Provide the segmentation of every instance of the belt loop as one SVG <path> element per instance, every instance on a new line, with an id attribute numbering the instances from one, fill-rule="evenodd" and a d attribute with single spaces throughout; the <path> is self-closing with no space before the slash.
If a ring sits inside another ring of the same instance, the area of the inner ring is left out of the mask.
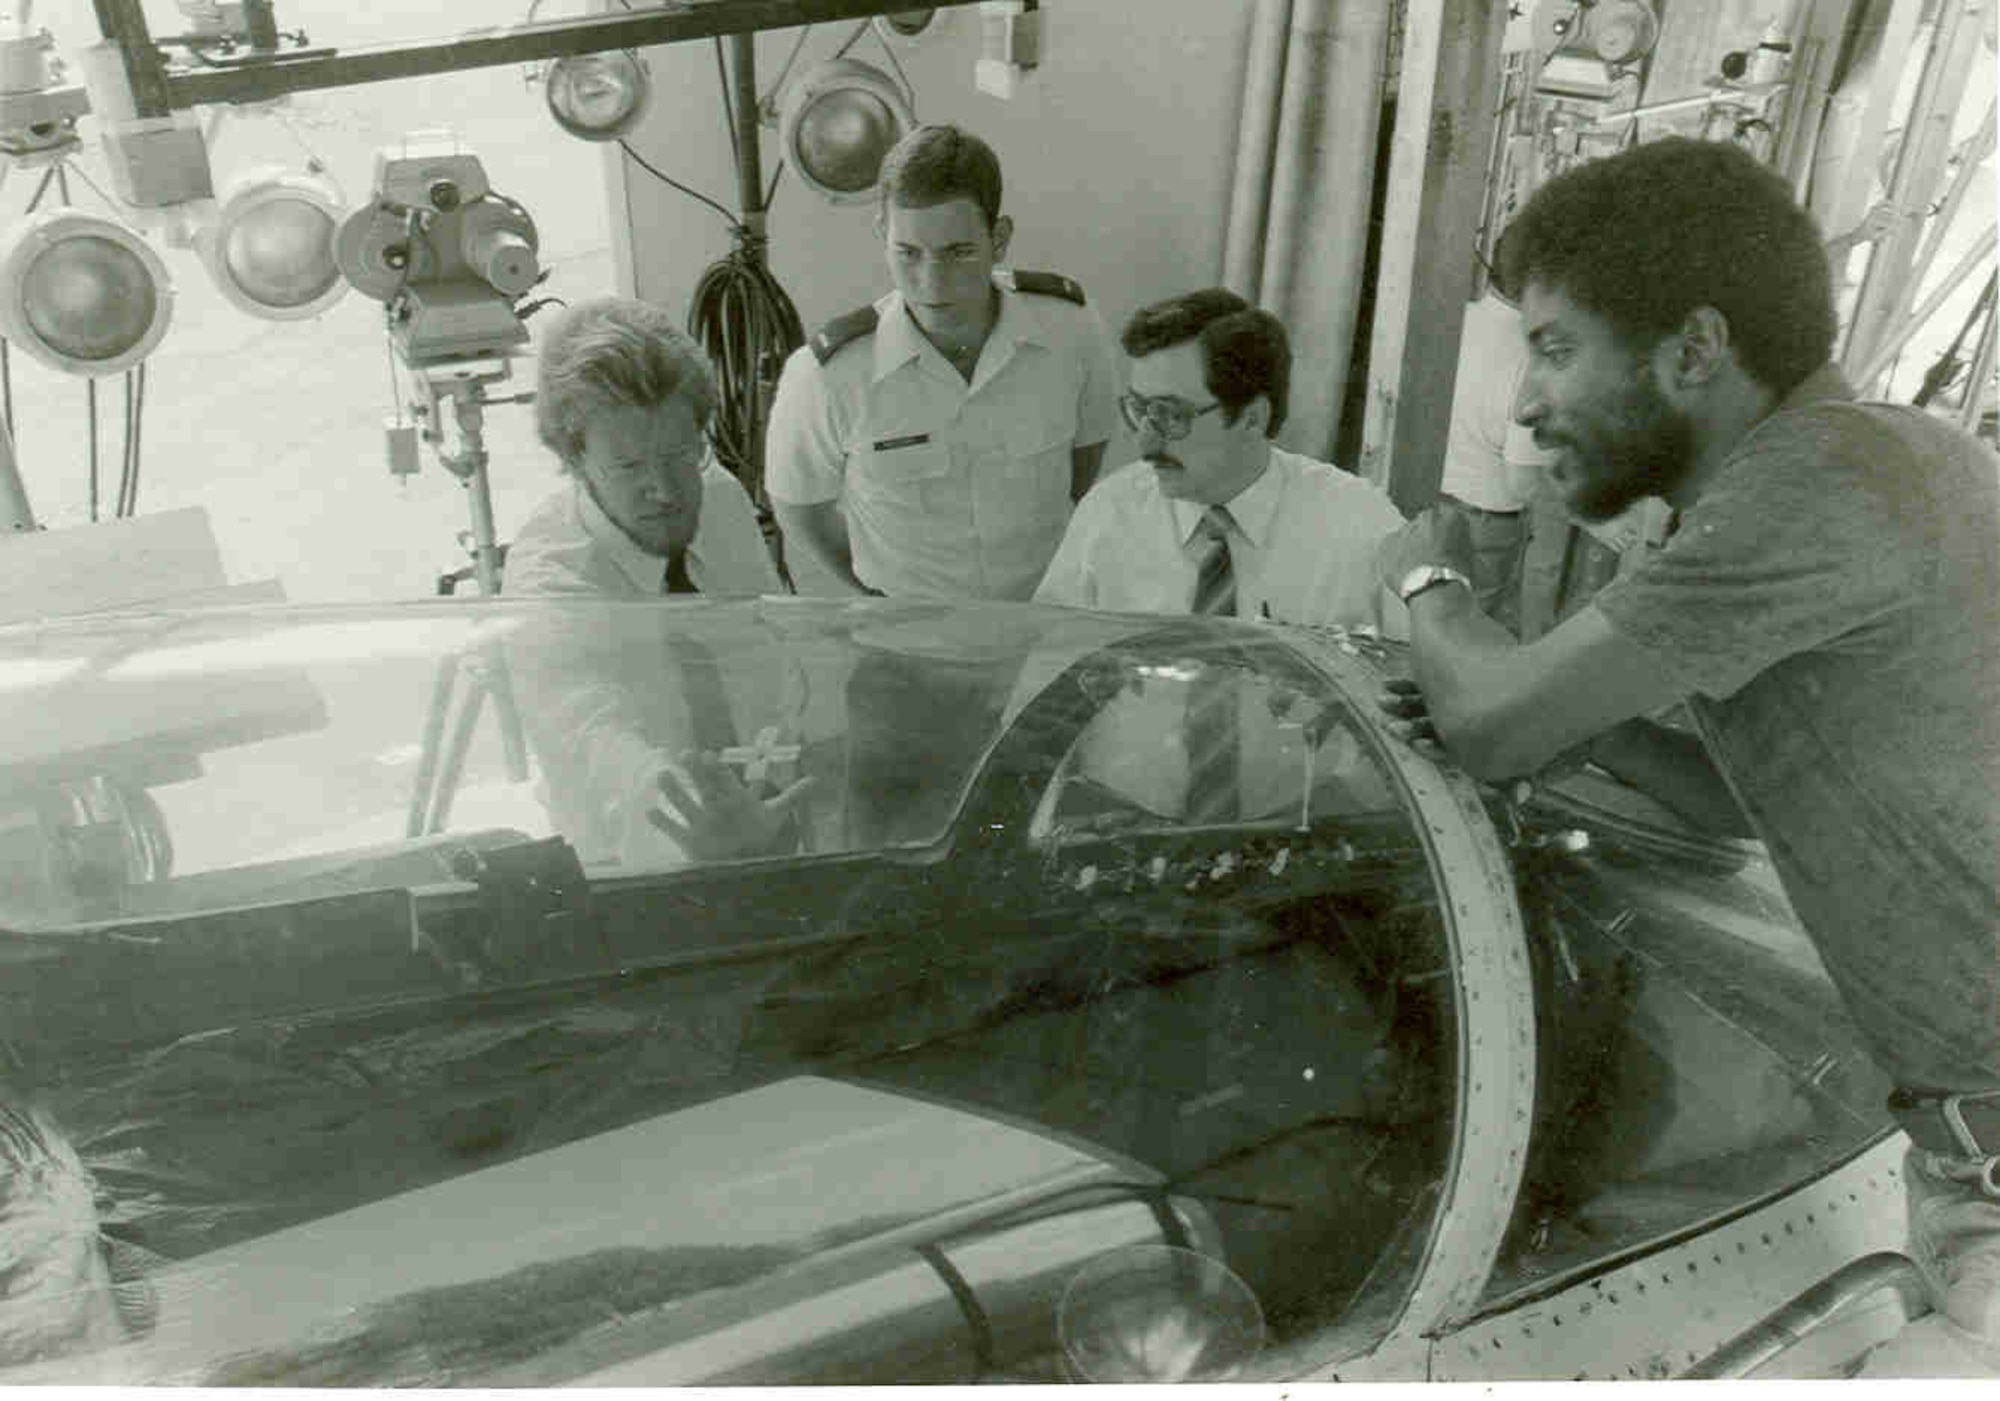
<path id="1" fill-rule="evenodd" d="M 1982 1100 L 1993 1098 L 1993 1093 L 1988 1092 L 1970 1095 L 1948 1094 L 1939 1101 L 1940 1116 L 1968 1164 L 1977 1164 L 1977 1177 L 1967 1173 L 1967 1180 L 1976 1181 L 1987 1198 L 2000 1200 L 2000 1180 L 1996 1180 L 1996 1168 L 2000 1166 L 2000 1153 L 1989 1153 L 1973 1134 L 1963 1115 L 1962 1102 L 1967 1099 Z"/>
<path id="2" fill-rule="evenodd" d="M 1980 1159 L 1988 1156 L 1983 1146 L 1973 1134 L 1963 1115 L 1962 1104 L 1967 1097 L 1984 1098 L 1985 1096 L 1969 1096 L 1958 1094 L 1946 1094 L 1939 1102 L 1940 1115 L 1962 1155 L 1968 1159 Z"/>

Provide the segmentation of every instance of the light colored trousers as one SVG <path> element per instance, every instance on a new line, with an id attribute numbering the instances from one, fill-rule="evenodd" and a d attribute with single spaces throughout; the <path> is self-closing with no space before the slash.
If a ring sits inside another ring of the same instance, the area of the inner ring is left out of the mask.
<path id="1" fill-rule="evenodd" d="M 2000 1377 L 2000 1201 L 1986 1196 L 1977 1183 L 1958 1182 L 1932 1169 L 1932 1154 L 1912 1147 L 1905 1159 L 1904 1172 L 1909 1220 L 1908 1252 L 1924 1278 L 1933 1311 L 1915 1320 L 1871 1352 L 1859 1375 L 1866 1378 L 1915 1377 Z"/>

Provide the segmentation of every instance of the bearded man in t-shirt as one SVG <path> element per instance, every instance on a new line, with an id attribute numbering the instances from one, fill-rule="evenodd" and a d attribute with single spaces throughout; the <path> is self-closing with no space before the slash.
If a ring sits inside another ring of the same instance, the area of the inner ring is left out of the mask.
<path id="1" fill-rule="evenodd" d="M 1414 684 L 1387 699 L 1414 739 L 1436 738 L 1473 775 L 1496 779 L 1529 773 L 1576 752 L 1717 827 L 1741 823 L 1762 840 L 1807 931 L 1896 1091 L 1890 1106 L 1910 1135 L 1911 1248 L 1936 1305 L 1869 1359 L 1877 1375 L 2000 1375 L 2000 703 L 2000 500 L 1994 455 L 1974 438 L 1914 407 L 1859 402 L 1829 360 L 1836 324 L 1819 232 L 1781 179 L 1734 146 L 1669 138 L 1579 168 L 1544 186 L 1510 228 L 1504 277 L 1520 290 L 1529 361 L 1513 410 L 1548 455 L 1543 481 L 1580 521 L 1605 521 L 1646 495 L 1664 498 L 1676 513 L 1667 543 L 1549 633 L 1524 646 L 1479 614 L 1472 595 L 1467 531 L 1448 506 L 1425 513 L 1380 552 L 1382 577 L 1409 605 Z M 1684 701 L 1694 729 L 1666 728 L 1645 718 Z"/>

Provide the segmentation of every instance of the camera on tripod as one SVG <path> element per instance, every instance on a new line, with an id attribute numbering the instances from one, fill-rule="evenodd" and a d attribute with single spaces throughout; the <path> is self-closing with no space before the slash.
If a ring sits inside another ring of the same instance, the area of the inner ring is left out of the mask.
<path id="1" fill-rule="evenodd" d="M 370 204 L 345 219 L 336 235 L 333 253 L 342 273 L 357 290 L 387 305 L 389 330 L 399 355 L 414 369 L 443 361 L 505 356 L 530 340 L 515 303 L 541 279 L 536 228 L 525 207 L 494 190 L 478 157 L 449 132 L 416 133 L 377 154 Z"/>

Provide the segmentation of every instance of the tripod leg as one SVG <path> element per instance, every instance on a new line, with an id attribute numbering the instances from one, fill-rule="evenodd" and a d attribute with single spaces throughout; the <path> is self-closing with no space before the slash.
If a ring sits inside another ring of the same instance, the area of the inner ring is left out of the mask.
<path id="1" fill-rule="evenodd" d="M 492 643 L 486 648 L 481 668 L 483 682 L 495 705 L 507 777 L 510 782 L 521 783 L 528 780 L 528 756 L 523 725 L 512 687 L 510 670 L 500 644 Z"/>
<path id="2" fill-rule="evenodd" d="M 437 779 L 440 751 L 447 717 L 451 707 L 460 662 L 456 655 L 448 655 L 440 659 L 434 682 L 431 703 L 423 732 L 418 768 L 413 780 L 413 789 L 406 819 L 406 836 L 414 838 L 424 834 L 428 814 L 433 801 L 433 786 Z"/>
<path id="3" fill-rule="evenodd" d="M 485 685 L 475 681 L 467 687 L 464 701 L 459 710 L 438 775 L 426 831 L 431 834 L 444 831 L 449 823 L 451 810 L 487 692 Z"/>

